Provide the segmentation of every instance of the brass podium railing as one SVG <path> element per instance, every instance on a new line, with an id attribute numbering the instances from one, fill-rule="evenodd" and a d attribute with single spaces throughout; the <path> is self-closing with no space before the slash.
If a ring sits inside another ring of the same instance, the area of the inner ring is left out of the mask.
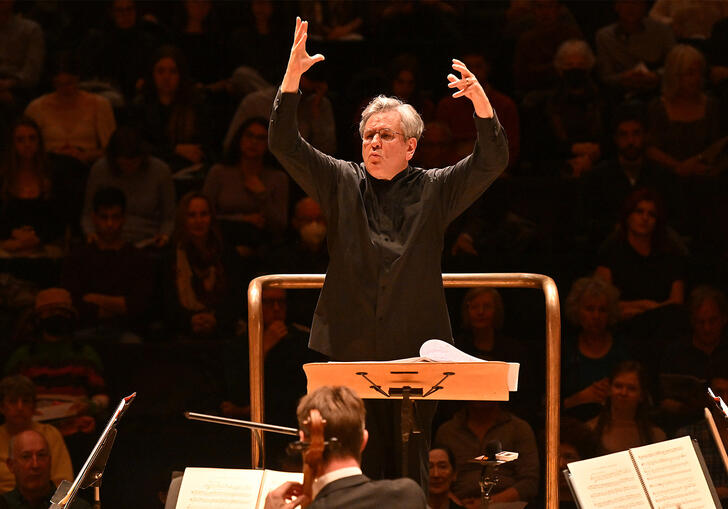
<path id="1" fill-rule="evenodd" d="M 446 288 L 482 287 L 535 288 L 543 290 L 546 306 L 546 504 L 547 509 L 556 509 L 558 505 L 558 463 L 560 384 L 560 306 L 557 288 L 553 280 L 545 275 L 522 273 L 497 273 L 495 274 L 443 274 L 443 283 Z M 322 287 L 325 275 L 304 274 L 262 275 L 249 283 L 248 294 L 249 357 L 250 361 L 250 402 L 251 420 L 264 423 L 264 383 L 262 338 L 263 334 L 262 311 L 262 287 L 289 289 L 316 289 Z M 265 453 L 253 436 L 251 440 L 251 459 L 253 468 L 258 468 Z"/>

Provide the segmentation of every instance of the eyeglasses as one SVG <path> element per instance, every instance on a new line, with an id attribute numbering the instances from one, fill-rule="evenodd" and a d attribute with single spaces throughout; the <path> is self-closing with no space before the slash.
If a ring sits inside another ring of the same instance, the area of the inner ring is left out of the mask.
<path id="1" fill-rule="evenodd" d="M 379 130 L 375 130 L 365 131 L 362 138 L 363 142 L 367 144 L 371 143 L 373 140 L 375 135 L 379 135 L 380 140 L 383 142 L 389 142 L 394 141 L 397 135 L 403 135 L 403 133 L 396 132 L 388 128 L 384 128 Z"/>

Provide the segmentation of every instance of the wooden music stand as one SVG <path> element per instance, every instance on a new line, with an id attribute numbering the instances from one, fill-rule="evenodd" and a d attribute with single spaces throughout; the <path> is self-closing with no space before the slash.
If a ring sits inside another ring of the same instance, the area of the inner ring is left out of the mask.
<path id="1" fill-rule="evenodd" d="M 401 399 L 402 474 L 406 477 L 409 439 L 410 435 L 417 432 L 414 420 L 413 399 L 450 400 L 508 401 L 510 391 L 517 391 L 519 363 L 481 361 L 477 362 L 438 362 L 422 361 L 408 362 L 399 360 L 386 362 L 344 362 L 308 363 L 303 366 L 308 382 L 307 388 L 309 393 L 320 387 L 333 384 L 347 386 L 363 399 Z"/>

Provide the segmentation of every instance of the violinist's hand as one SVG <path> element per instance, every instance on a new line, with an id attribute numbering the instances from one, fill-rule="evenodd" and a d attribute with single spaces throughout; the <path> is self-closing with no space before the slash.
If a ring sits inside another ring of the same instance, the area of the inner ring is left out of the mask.
<path id="1" fill-rule="evenodd" d="M 307 496 L 303 494 L 303 487 L 301 484 L 288 481 L 283 484 L 268 494 L 266 498 L 264 509 L 292 509 L 310 501 Z"/>

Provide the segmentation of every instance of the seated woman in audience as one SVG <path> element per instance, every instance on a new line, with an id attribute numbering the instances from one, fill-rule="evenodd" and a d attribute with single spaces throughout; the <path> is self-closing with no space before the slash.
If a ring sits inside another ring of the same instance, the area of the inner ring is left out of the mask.
<path id="1" fill-rule="evenodd" d="M 93 209 L 93 198 L 97 190 L 106 187 L 114 187 L 122 190 L 126 197 L 126 218 L 123 231 L 124 239 L 135 244 L 139 247 L 150 245 L 161 247 L 167 244 L 174 227 L 175 193 L 169 167 L 162 161 L 148 154 L 136 128 L 129 126 L 122 126 L 113 135 L 108 146 L 106 156 L 98 161 L 92 168 L 87 182 L 82 221 L 82 228 L 87 237 L 93 236 L 95 230 L 91 216 Z"/>
<path id="2" fill-rule="evenodd" d="M 593 52 L 585 40 L 571 39 L 562 43 L 556 52 L 553 63 L 558 80 L 553 88 L 544 92 L 532 92 L 524 98 L 524 130 L 528 131 L 525 137 L 529 145 L 524 148 L 531 159 L 549 172 L 575 178 L 587 173 L 600 158 L 602 153 L 601 145 L 605 136 L 605 105 L 592 73 L 596 60 Z"/>
<path id="3" fill-rule="evenodd" d="M 496 361 L 517 362 L 521 364 L 519 385 L 521 390 L 512 397 L 509 408 L 515 413 L 525 418 L 531 408 L 537 405 L 541 392 L 534 381 L 540 376 L 531 367 L 530 357 L 524 344 L 519 340 L 507 337 L 502 331 L 504 320 L 504 305 L 500 294 L 495 288 L 471 288 L 466 294 L 461 305 L 462 321 L 461 332 L 455 337 L 455 345 L 461 350 L 479 358 Z M 445 414 L 449 405 L 443 405 Z"/>
<path id="4" fill-rule="evenodd" d="M 165 322 L 172 325 L 179 334 L 195 337 L 225 337 L 233 334 L 236 319 L 241 316 L 242 301 L 238 298 L 242 291 L 239 279 L 234 270 L 236 264 L 229 259 L 216 221 L 214 210 L 208 198 L 199 192 L 192 192 L 185 195 L 178 204 L 173 247 L 170 258 L 165 265 Z"/>
<path id="5" fill-rule="evenodd" d="M 625 202 L 619 227 L 601 246 L 595 275 L 612 284 L 620 291 L 620 308 L 621 316 L 626 319 L 669 304 L 684 304 L 684 277 L 679 245 L 671 239 L 665 223 L 665 214 L 661 199 L 657 193 L 649 189 L 639 189 L 630 194 Z"/>
<path id="6" fill-rule="evenodd" d="M 608 453 L 616 452 L 664 440 L 666 436 L 662 430 L 651 423 L 649 416 L 650 405 L 644 368 L 636 361 L 624 361 L 615 368 L 609 380 L 609 395 L 604 408 L 600 415 L 587 423 L 597 432 L 604 450 Z"/>
<path id="7" fill-rule="evenodd" d="M 611 332 L 610 327 L 615 324 L 619 316 L 619 292 L 614 286 L 598 278 L 585 277 L 577 280 L 572 287 L 565 304 L 565 313 L 569 322 L 577 328 L 576 337 L 567 335 L 563 354 L 564 374 L 563 392 L 565 396 L 563 407 L 567 413 L 586 421 L 598 414 L 606 400 L 609 392 L 609 376 L 617 364 L 629 358 L 628 353 Z"/>
<path id="8" fill-rule="evenodd" d="M 40 126 L 46 150 L 53 153 L 70 157 L 86 165 L 90 165 L 101 156 L 116 126 L 113 110 L 108 100 L 98 95 L 86 92 L 79 88 L 80 71 L 75 57 L 69 52 L 61 52 L 51 60 L 50 71 L 54 91 L 37 98 L 28 105 L 25 113 Z"/>
<path id="9" fill-rule="evenodd" d="M 235 246 L 242 256 L 252 256 L 259 248 L 263 248 L 282 235 L 287 226 L 289 185 L 288 176 L 283 172 L 272 167 L 267 161 L 267 122 L 261 118 L 252 118 L 242 124 L 232 139 L 224 164 L 218 164 L 212 167 L 205 181 L 203 191 L 218 212 L 221 226 L 226 241 Z"/>
<path id="10" fill-rule="evenodd" d="M 9 143 L 9 156 L 2 166 L 2 207 L 0 217 L 0 246 L 5 251 L 18 254 L 38 250 L 46 243 L 62 237 L 64 224 L 53 186 L 49 162 L 44 150 L 43 141 L 38 125 L 31 118 L 23 117 L 17 121 L 11 132 Z"/>
<path id="11" fill-rule="evenodd" d="M 152 146 L 152 154 L 170 165 L 174 172 L 187 167 L 204 162 L 208 159 L 209 147 L 207 135 L 209 131 L 203 105 L 189 77 L 185 58 L 178 48 L 166 45 L 157 50 L 148 74 L 144 81 L 141 93 L 134 102 L 134 117 L 141 130 L 144 140 Z"/>
<path id="12" fill-rule="evenodd" d="M 697 49 L 688 45 L 676 45 L 667 56 L 662 83 L 662 93 L 660 98 L 654 100 L 650 106 L 650 119 L 648 156 L 682 176 L 702 175 L 711 173 L 712 169 L 701 153 L 719 138 L 720 131 L 719 104 L 704 92 L 704 77 L 706 70 L 706 62 L 704 57 Z"/>

